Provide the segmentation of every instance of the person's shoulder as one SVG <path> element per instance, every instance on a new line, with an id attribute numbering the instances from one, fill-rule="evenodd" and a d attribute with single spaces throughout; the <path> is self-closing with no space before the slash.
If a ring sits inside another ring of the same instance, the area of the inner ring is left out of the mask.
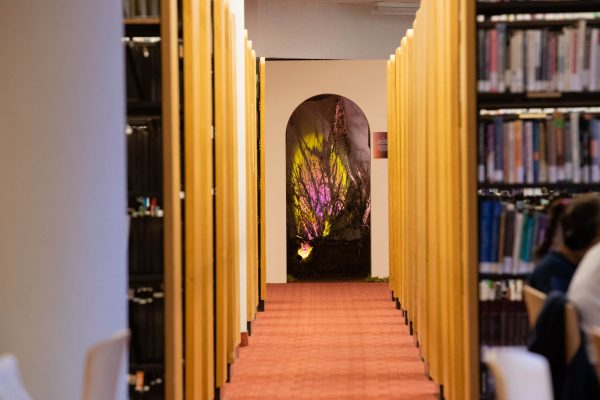
<path id="1" fill-rule="evenodd" d="M 586 287 L 590 285 L 597 285 L 600 278 L 600 244 L 596 244 L 586 253 L 577 268 L 570 286 L 569 287 L 569 295 L 574 296 L 582 287 Z"/>
<path id="2" fill-rule="evenodd" d="M 551 269 L 558 267 L 563 261 L 559 254 L 552 250 L 539 260 L 537 264 L 535 269 L 540 271 L 544 270 Z"/>
<path id="3" fill-rule="evenodd" d="M 589 263 L 589 261 L 593 261 L 596 263 L 600 264 L 600 243 L 598 243 L 588 250 L 582 260 L 582 262 L 588 260 Z"/>

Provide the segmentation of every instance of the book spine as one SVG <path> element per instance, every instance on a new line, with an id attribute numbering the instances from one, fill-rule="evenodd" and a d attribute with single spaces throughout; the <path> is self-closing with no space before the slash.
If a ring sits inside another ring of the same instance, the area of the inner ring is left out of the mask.
<path id="1" fill-rule="evenodd" d="M 600 147 L 599 149 L 600 141 L 600 122 L 596 119 L 591 119 L 590 124 L 590 146 L 591 168 L 591 181 L 595 183 L 600 182 Z"/>
<path id="2" fill-rule="evenodd" d="M 495 170 L 494 179 L 495 182 L 503 182 L 504 178 L 504 167 L 503 163 L 504 159 L 504 152 L 503 148 L 504 140 L 504 123 L 502 117 L 496 117 L 494 120 L 494 146 L 495 144 L 494 153 L 495 158 L 494 161 L 494 166 Z"/>
<path id="3" fill-rule="evenodd" d="M 492 202 L 485 200 L 480 203 L 481 210 L 480 215 L 480 247 L 479 251 L 480 257 L 480 272 L 484 273 L 489 272 L 489 267 L 491 260 L 491 246 L 492 212 Z"/>
<path id="4" fill-rule="evenodd" d="M 579 20 L 577 35 L 576 33 L 577 55 L 575 74 L 576 82 L 574 89 L 576 91 L 582 91 L 584 86 L 584 82 L 586 77 L 585 64 L 585 52 L 586 30 L 586 19 Z"/>
<path id="5" fill-rule="evenodd" d="M 513 257 L 514 239 L 515 213 L 513 204 L 507 204 L 506 215 L 505 239 L 504 260 L 502 273 L 512 273 Z"/>
<path id="6" fill-rule="evenodd" d="M 598 29 L 594 28 L 590 30 L 590 45 L 589 49 L 590 53 L 589 67 L 589 71 L 588 75 L 589 79 L 589 91 L 598 91 L 598 71 Z"/>
<path id="7" fill-rule="evenodd" d="M 491 246 L 489 263 L 490 261 L 490 272 L 496 272 L 496 266 L 499 262 L 499 245 L 500 223 L 500 218 L 502 211 L 502 204 L 498 201 L 493 201 L 492 204 L 492 216 L 490 232 L 490 242 Z"/>
<path id="8" fill-rule="evenodd" d="M 485 182 L 486 172 L 486 134 L 486 127 L 484 121 L 479 121 L 478 124 L 478 182 L 481 183 Z"/>
<path id="9" fill-rule="evenodd" d="M 499 227 L 498 250 L 498 256 L 495 265 L 495 273 L 502 273 L 503 269 L 503 265 L 505 256 L 505 245 L 507 233 L 506 230 L 507 210 L 502 203 L 498 202 L 500 208 Z"/>
<path id="10" fill-rule="evenodd" d="M 485 40 L 486 38 L 486 31 L 482 29 L 478 29 L 478 92 L 484 92 L 485 88 L 485 77 L 486 73 L 485 66 L 485 60 L 486 54 L 485 56 L 486 44 Z"/>
<path id="11" fill-rule="evenodd" d="M 509 126 L 508 131 L 508 157 L 509 162 L 508 169 L 508 183 L 512 184 L 516 182 L 516 158 L 515 145 L 516 141 L 515 136 L 515 124 L 516 123 L 512 122 L 507 125 Z"/>
<path id="12" fill-rule="evenodd" d="M 525 179 L 527 183 L 534 183 L 534 174 L 533 170 L 534 165 L 533 136 L 533 121 L 525 121 L 525 141 L 524 145 L 525 153 Z"/>
<path id="13" fill-rule="evenodd" d="M 533 139 L 533 164 L 532 168 L 533 172 L 533 177 L 532 182 L 536 183 L 540 182 L 540 160 L 541 156 L 540 151 L 540 124 L 534 121 L 532 124 L 533 133 L 532 131 Z"/>
<path id="14" fill-rule="evenodd" d="M 544 183 L 548 182 L 548 168 L 547 141 L 546 122 L 537 123 L 539 135 L 540 164 L 539 175 L 539 182 Z"/>
<path id="15" fill-rule="evenodd" d="M 506 91 L 506 60 L 507 56 L 506 41 L 506 26 L 503 22 L 496 25 L 497 35 L 497 41 L 498 55 L 497 66 L 498 82 L 497 91 L 502 93 Z"/>
<path id="16" fill-rule="evenodd" d="M 492 183 L 495 182 L 495 133 L 493 124 L 487 124 L 486 131 L 487 129 L 487 172 L 488 176 L 487 177 L 488 181 Z"/>
<path id="17" fill-rule="evenodd" d="M 516 183 L 524 183 L 524 167 L 523 144 L 523 138 L 524 134 L 522 121 L 515 121 L 515 161 L 516 179 Z"/>
<path id="18" fill-rule="evenodd" d="M 581 166 L 582 165 L 580 143 L 579 118 L 579 112 L 572 112 L 570 115 L 570 132 L 571 146 L 572 164 L 573 172 L 572 181 L 575 183 L 579 183 L 582 181 Z"/>
<path id="19" fill-rule="evenodd" d="M 557 176 L 557 180 L 561 182 L 565 181 L 565 171 L 564 148 L 564 120 L 562 114 L 557 114 L 554 121 L 555 123 L 556 145 L 556 154 Z"/>
<path id="20" fill-rule="evenodd" d="M 592 164 L 590 152 L 589 150 L 591 138 L 590 127 L 589 122 L 582 119 L 579 120 L 580 138 L 580 145 L 581 163 L 581 181 L 584 183 L 591 183 L 591 164 Z"/>
<path id="21" fill-rule="evenodd" d="M 519 264 L 521 247 L 523 224 L 523 213 L 517 212 L 515 217 L 513 249 L 513 264 L 511 273 L 516 274 L 519 270 Z"/>

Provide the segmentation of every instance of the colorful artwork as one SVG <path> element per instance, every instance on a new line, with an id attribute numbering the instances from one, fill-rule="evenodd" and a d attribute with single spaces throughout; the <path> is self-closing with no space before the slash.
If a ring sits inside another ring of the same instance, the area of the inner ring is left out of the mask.
<path id="1" fill-rule="evenodd" d="M 292 114 L 286 130 L 288 191 L 287 196 L 288 234 L 288 272 L 297 277 L 316 277 L 320 275 L 337 276 L 348 276 L 367 275 L 370 269 L 370 158 L 368 122 L 358 106 L 346 98 L 335 95 L 321 95 L 309 99 L 301 104 Z"/>
<path id="2" fill-rule="evenodd" d="M 388 149 L 387 132 L 373 132 L 373 140 L 374 144 L 373 149 L 373 158 L 378 159 L 388 159 Z"/>

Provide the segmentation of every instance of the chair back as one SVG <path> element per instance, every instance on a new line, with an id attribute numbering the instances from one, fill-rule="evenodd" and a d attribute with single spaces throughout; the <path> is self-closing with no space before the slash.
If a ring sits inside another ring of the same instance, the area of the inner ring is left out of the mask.
<path id="1" fill-rule="evenodd" d="M 490 351 L 487 358 L 487 362 L 496 382 L 496 392 L 497 400 L 553 400 L 553 394 L 550 370 L 548 362 L 545 357 L 522 349 L 512 348 L 498 348 Z"/>
<path id="2" fill-rule="evenodd" d="M 565 308 L 565 353 L 567 365 L 568 365 L 579 348 L 581 344 L 581 335 L 579 318 L 575 306 L 568 301 Z"/>
<path id="3" fill-rule="evenodd" d="M 0 399 L 21 400 L 31 400 L 30 396 L 25 389 L 22 383 L 21 377 L 17 360 L 13 355 L 8 354 L 0 356 Z"/>
<path id="4" fill-rule="evenodd" d="M 596 367 L 596 371 L 599 379 L 600 381 L 600 327 L 594 327 L 591 332 L 591 339 L 593 342 L 595 346 L 597 355 L 596 358 L 598 361 L 595 367 Z"/>
<path id="5" fill-rule="evenodd" d="M 128 346 L 129 332 L 126 330 L 120 332 L 109 338 L 98 343 L 90 348 L 87 353 L 86 359 L 82 400 L 117 400 L 119 393 L 119 384 L 125 375 L 124 369 Z"/>
<path id="6" fill-rule="evenodd" d="M 532 329 L 535 325 L 539 314 L 546 300 L 546 294 L 528 285 L 525 285 L 524 290 L 524 297 L 526 305 L 528 317 L 529 324 Z"/>

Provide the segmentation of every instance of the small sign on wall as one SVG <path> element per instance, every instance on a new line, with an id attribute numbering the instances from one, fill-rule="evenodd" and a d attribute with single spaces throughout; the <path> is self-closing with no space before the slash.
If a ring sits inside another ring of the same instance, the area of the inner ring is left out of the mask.
<path id="1" fill-rule="evenodd" d="M 378 159 L 388 159 L 388 149 L 387 132 L 373 132 L 373 140 L 374 144 L 373 149 L 373 158 Z"/>

